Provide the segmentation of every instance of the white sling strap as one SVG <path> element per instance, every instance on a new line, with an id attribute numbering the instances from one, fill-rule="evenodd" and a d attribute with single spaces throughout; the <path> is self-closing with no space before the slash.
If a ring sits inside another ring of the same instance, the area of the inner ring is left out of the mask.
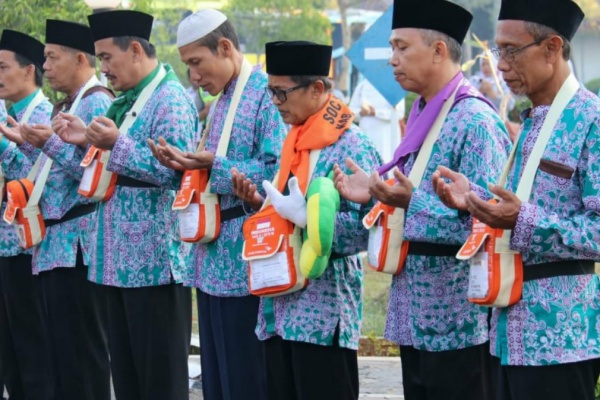
<path id="1" fill-rule="evenodd" d="M 38 204 L 49 175 L 53 162 L 51 158 L 46 157 L 46 160 L 39 176 L 35 179 L 41 162 L 45 155 L 42 152 L 38 157 L 27 177 L 30 181 L 35 182 L 35 186 L 29 201 L 28 200 L 28 205 L 36 205 Z M 87 90 L 94 86 L 99 82 L 95 75 L 93 75 L 80 90 L 68 112 L 70 114 L 74 114 L 83 96 Z"/>
<path id="2" fill-rule="evenodd" d="M 572 73 L 564 82 L 551 105 L 550 109 L 545 119 L 532 151 L 525 166 L 517 187 L 516 196 L 523 202 L 527 202 L 530 197 L 536 172 L 547 145 L 552 135 L 555 126 L 563 112 L 580 87 L 579 82 Z M 512 149 L 508 160 L 502 175 L 499 181 L 499 185 L 504 187 L 509 173 L 515 159 L 517 147 L 516 143 Z M 510 238 L 512 230 L 505 230 L 501 242 L 508 249 L 510 245 Z"/>
<path id="3" fill-rule="evenodd" d="M 450 97 L 446 100 L 435 121 L 427 135 L 420 149 L 412 169 L 408 177 L 415 188 L 419 187 L 423 177 L 431 155 L 433 147 L 438 138 L 447 117 L 455 100 L 456 94 L 461 84 L 459 83 Z"/>
<path id="4" fill-rule="evenodd" d="M 134 124 L 146 104 L 150 99 L 152 95 L 165 77 L 167 73 L 165 68 L 161 65 L 157 74 L 147 86 L 142 91 L 129 112 L 126 113 L 126 117 L 119 128 L 119 132 L 122 134 L 127 135 L 128 131 Z"/>
<path id="5" fill-rule="evenodd" d="M 40 89 L 37 93 L 26 108 L 24 113 L 19 123 L 27 123 L 32 114 L 36 107 L 42 103 L 47 98 Z M 2 197 L 3 195 L 4 188 L 5 182 L 5 175 L 0 165 L 0 203 L 3 199 Z"/>

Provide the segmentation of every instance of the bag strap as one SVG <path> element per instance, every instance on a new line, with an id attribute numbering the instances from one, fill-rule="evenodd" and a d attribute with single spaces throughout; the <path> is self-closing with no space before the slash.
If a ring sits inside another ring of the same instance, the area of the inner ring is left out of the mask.
<path id="1" fill-rule="evenodd" d="M 222 132 L 219 141 L 216 153 L 217 156 L 226 156 L 234 120 L 241 96 L 252 72 L 252 66 L 248 60 L 244 58 L 242 64 L 240 72 L 228 110 Z M 204 150 L 211 124 L 213 118 L 210 118 L 203 132 L 202 137 L 197 147 L 196 152 L 199 152 Z"/>
<path id="2" fill-rule="evenodd" d="M 84 97 L 88 90 L 92 87 L 100 83 L 96 76 L 94 75 L 90 78 L 79 92 L 72 104 L 68 112 L 72 114 L 76 111 L 79 104 Z"/>
<path id="3" fill-rule="evenodd" d="M 47 159 L 41 174 L 39 180 L 41 181 L 39 185 L 36 183 L 31 197 L 29 198 L 28 205 L 33 204 L 37 205 L 47 179 L 52 163 L 52 159 Z M 47 99 L 45 95 L 40 90 L 28 105 L 19 123 L 27 123 L 33 112 L 37 106 Z M 40 154 L 37 159 L 32 168 L 27 176 L 27 178 L 33 182 L 38 171 L 44 154 Z M 37 192 L 37 200 L 35 198 Z"/>
<path id="4" fill-rule="evenodd" d="M 129 112 L 126 113 L 126 117 L 119 128 L 119 133 L 126 135 L 129 129 L 135 122 L 144 107 L 149 100 L 156 89 L 165 77 L 167 73 L 163 65 L 161 63 L 158 73 L 146 87 L 142 91 Z"/>
<path id="5" fill-rule="evenodd" d="M 36 206 L 38 205 L 54 161 L 50 158 L 46 157 L 46 161 L 43 166 L 39 176 L 35 179 L 44 155 L 42 152 L 38 157 L 32 168 L 26 178 L 33 182 L 35 180 L 35 184 L 30 198 L 28 202 L 28 206 Z M 76 110 L 80 102 L 85 96 L 88 90 L 99 83 L 98 80 L 94 74 L 86 83 L 80 91 L 69 110 L 69 114 L 73 114 Z"/>
<path id="6" fill-rule="evenodd" d="M 579 82 L 572 73 L 563 84 L 551 106 L 543 124 L 539 135 L 532 151 L 529 157 L 517 188 L 516 195 L 522 201 L 528 201 L 532 190 L 537 168 L 554 130 L 555 126 L 563 112 L 580 87 Z"/>
<path id="7" fill-rule="evenodd" d="M 27 204 L 28 207 L 33 206 L 37 206 L 41 197 L 53 163 L 51 159 L 46 157 L 46 161 L 35 183 L 34 188 Z M 40 154 L 37 159 L 34 165 L 26 178 L 33 182 L 42 162 L 44 155 Z"/>
<path id="8" fill-rule="evenodd" d="M 412 183 L 414 187 L 419 187 L 423 177 L 431 155 L 433 147 L 441 131 L 447 116 L 448 115 L 453 104 L 458 90 L 461 84 L 458 84 L 451 96 L 446 100 L 435 121 L 427 135 L 420 149 L 412 169 L 408 177 Z"/>
<path id="9" fill-rule="evenodd" d="M 580 87 L 579 82 L 572 73 L 563 84 L 552 104 L 543 124 L 533 149 L 529 157 L 517 187 L 516 196 L 523 202 L 529 201 L 537 168 L 552 135 L 553 130 L 564 110 L 576 93 Z M 514 145 L 512 149 L 506 165 L 498 183 L 500 186 L 504 187 L 509 173 L 515 159 L 518 145 Z M 510 241 L 512 230 L 504 230 L 502 236 L 496 243 L 496 248 L 505 252 L 510 251 Z"/>
<path id="10" fill-rule="evenodd" d="M 321 152 L 321 149 L 319 149 L 310 151 L 309 159 L 309 163 L 308 182 L 310 183 L 313 174 Z M 280 175 L 280 170 L 278 170 L 273 179 L 272 184 L 276 187 L 278 187 L 278 183 Z M 270 196 L 267 196 L 260 210 L 261 211 L 271 204 Z M 308 191 L 308 186 L 307 189 Z"/>
<path id="11" fill-rule="evenodd" d="M 43 101 L 47 99 L 41 90 L 39 90 L 35 97 L 31 101 L 28 105 L 19 123 L 27 123 L 32 114 L 36 107 L 42 103 Z M 0 165 L 0 182 L 4 182 L 5 175 Z M 36 172 L 37 174 L 37 169 Z"/>
<path id="12" fill-rule="evenodd" d="M 20 121 L 17 122 L 22 123 L 27 123 L 33 112 L 38 105 L 40 105 L 43 101 L 47 99 L 46 97 L 41 90 L 39 90 L 35 97 L 34 97 L 28 105 Z"/>
<path id="13" fill-rule="evenodd" d="M 216 156 L 225 156 L 228 148 L 234 120 L 236 113 L 242 94 L 252 72 L 252 66 L 248 60 L 244 58 L 242 64 L 241 69 L 227 114 L 216 153 Z"/>

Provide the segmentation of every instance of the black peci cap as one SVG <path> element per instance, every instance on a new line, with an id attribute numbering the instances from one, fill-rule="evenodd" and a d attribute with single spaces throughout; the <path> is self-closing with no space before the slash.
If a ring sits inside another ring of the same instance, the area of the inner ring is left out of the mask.
<path id="1" fill-rule="evenodd" d="M 94 41 L 115 37 L 130 36 L 138 37 L 149 41 L 150 37 L 154 18 L 148 14 L 136 11 L 128 10 L 119 10 L 115 11 L 110 11 L 89 15 L 88 18 Z"/>
<path id="2" fill-rule="evenodd" d="M 46 20 L 46 44 L 52 44 L 59 45 L 82 51 L 83 52 L 93 55 L 95 54 L 94 42 L 90 27 L 85 25 L 73 22 L 50 19 Z"/>
<path id="3" fill-rule="evenodd" d="M 2 36 L 0 39 L 0 50 L 8 50 L 25 57 L 41 70 L 43 70 L 43 65 L 45 61 L 44 52 L 44 44 L 32 37 L 23 33 L 12 30 L 6 29 L 2 31 Z"/>
<path id="4" fill-rule="evenodd" d="M 328 76 L 330 70 L 332 51 L 332 47 L 327 45 L 322 45 L 306 41 L 279 41 L 267 43 L 265 47 L 266 59 L 266 70 L 268 74 L 282 76 L 306 76 L 311 75 L 324 76 Z"/>
<path id="5" fill-rule="evenodd" d="M 551 28 L 569 40 L 572 39 L 584 18 L 584 13 L 576 3 L 570 0 L 502 0 L 502 2 L 499 16 L 499 20 L 517 20 L 537 23 Z"/>
<path id="6" fill-rule="evenodd" d="M 405 28 L 431 29 L 445 34 L 455 39 L 459 44 L 463 43 L 473 18 L 472 14 L 465 9 L 451 2 L 443 0 L 395 0 L 394 3 L 392 29 Z"/>

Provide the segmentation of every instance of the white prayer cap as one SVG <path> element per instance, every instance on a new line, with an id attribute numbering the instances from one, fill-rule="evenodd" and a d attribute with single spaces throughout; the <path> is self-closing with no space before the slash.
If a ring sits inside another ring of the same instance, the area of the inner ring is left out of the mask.
<path id="1" fill-rule="evenodd" d="M 227 17 L 219 11 L 212 9 L 205 9 L 196 12 L 190 15 L 180 22 L 177 33 L 177 46 L 180 48 L 202 38 L 214 30 L 227 20 Z"/>

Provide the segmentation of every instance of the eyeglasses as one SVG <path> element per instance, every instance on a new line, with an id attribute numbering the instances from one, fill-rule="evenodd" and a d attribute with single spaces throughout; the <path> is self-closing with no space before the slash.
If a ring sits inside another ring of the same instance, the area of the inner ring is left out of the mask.
<path id="1" fill-rule="evenodd" d="M 268 96 L 271 98 L 277 97 L 278 100 L 282 103 L 286 101 L 287 101 L 287 94 L 292 92 L 298 89 L 303 88 L 308 86 L 308 84 L 301 84 L 294 87 L 287 89 L 284 90 L 276 89 L 268 87 L 266 89 Z"/>
<path id="2" fill-rule="evenodd" d="M 541 44 L 541 43 L 548 38 L 545 38 L 538 40 L 518 48 L 495 48 L 490 50 L 491 52 L 498 60 L 503 59 L 510 64 L 515 61 L 515 55 L 523 51 L 532 46 Z"/>

